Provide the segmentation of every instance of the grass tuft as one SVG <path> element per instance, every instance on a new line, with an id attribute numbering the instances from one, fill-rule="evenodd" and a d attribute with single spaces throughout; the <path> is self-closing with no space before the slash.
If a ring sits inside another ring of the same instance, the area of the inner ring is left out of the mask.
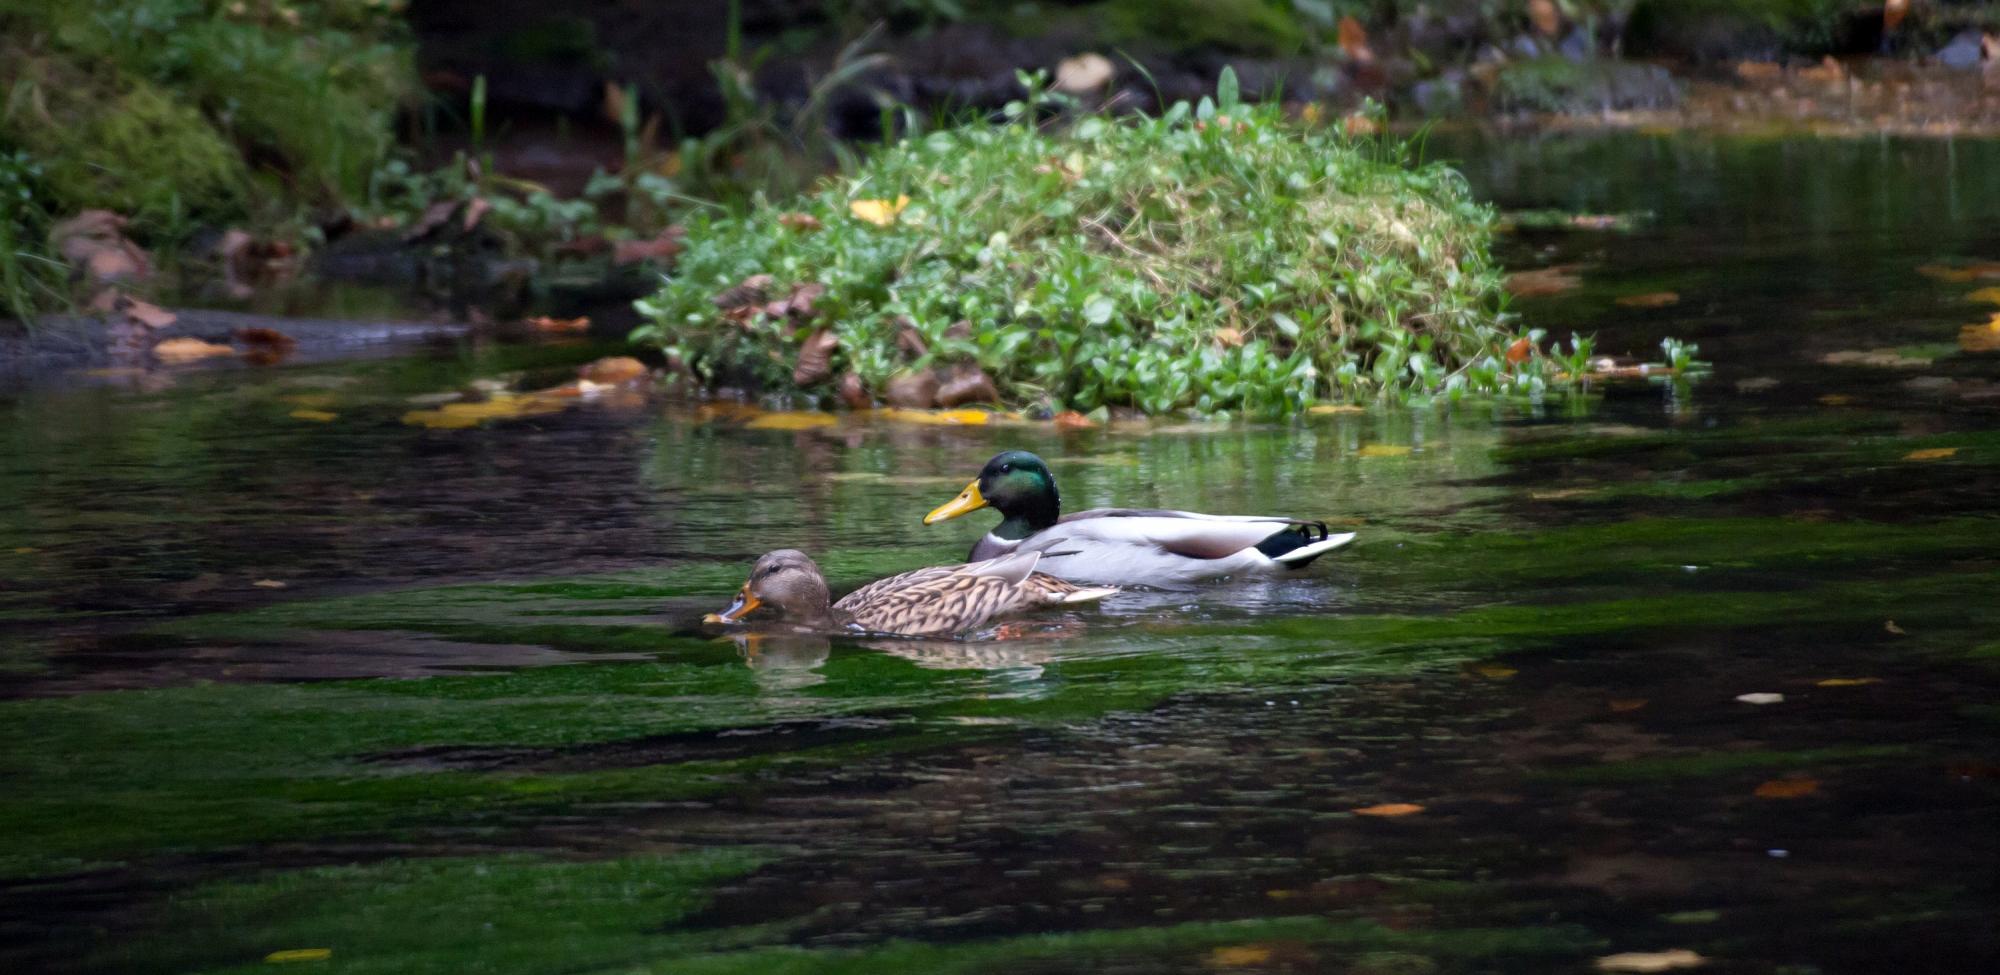
<path id="1" fill-rule="evenodd" d="M 1108 405 L 1164 412 L 1287 414 L 1321 399 L 1498 388 L 1507 382 L 1496 270 L 1489 256 L 1492 212 L 1472 200 L 1459 173 L 1440 165 L 1411 165 L 1400 143 L 1289 120 L 1278 107 L 1235 104 L 1226 78 L 1220 104 L 1178 105 L 1157 118 L 1083 117 L 1057 132 L 1037 124 L 1036 99 L 1011 105 L 1009 125 L 974 124 L 901 141 L 803 198 L 786 204 L 760 201 L 742 215 L 697 220 L 673 278 L 640 308 L 651 320 L 634 334 L 685 362 L 707 383 L 826 396 L 830 378 L 852 371 L 868 391 L 881 395 L 899 374 L 975 364 L 991 376 L 1004 402 L 1086 410 Z M 825 286 L 804 322 L 798 309 L 727 313 L 731 290 L 760 274 L 767 293 L 781 298 L 811 284 Z M 817 319 L 839 339 L 827 369 L 793 371 Z"/>

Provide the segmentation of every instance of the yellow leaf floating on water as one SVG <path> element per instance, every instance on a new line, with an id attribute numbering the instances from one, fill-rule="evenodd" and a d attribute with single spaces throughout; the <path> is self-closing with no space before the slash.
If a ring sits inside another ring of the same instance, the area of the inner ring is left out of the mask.
<path id="1" fill-rule="evenodd" d="M 1817 793 L 1819 786 L 1817 780 L 1804 777 L 1769 780 L 1761 784 L 1753 791 L 1758 798 L 1777 799 L 1799 798 Z"/>
<path id="2" fill-rule="evenodd" d="M 1215 967 L 1239 967 L 1260 965 L 1270 960 L 1272 953 L 1271 949 L 1265 946 L 1250 944 L 1218 947 L 1211 952 L 1207 960 L 1209 965 Z"/>
<path id="3" fill-rule="evenodd" d="M 1314 415 L 1346 414 L 1353 413 L 1366 413 L 1366 408 L 1358 405 L 1348 404 L 1318 404 L 1308 408 L 1307 413 Z"/>
<path id="4" fill-rule="evenodd" d="M 1817 687 L 1840 687 L 1861 686 L 1879 683 L 1881 679 L 1872 677 L 1865 677 L 1861 678 L 1828 678 L 1816 682 Z"/>
<path id="5" fill-rule="evenodd" d="M 488 421 L 540 415 L 562 411 L 570 402 L 563 398 L 535 394 L 517 395 L 496 395 L 484 401 L 447 403 L 434 409 L 410 411 L 403 415 L 402 423 L 434 429 L 466 429 Z"/>
<path id="6" fill-rule="evenodd" d="M 2000 304 L 2000 287 L 1989 287 L 1979 289 L 1967 295 L 1967 301 Z"/>
<path id="7" fill-rule="evenodd" d="M 893 201 L 881 199 L 864 199 L 852 201 L 849 206 L 850 211 L 855 217 L 878 226 L 888 226 L 896 222 L 899 215 L 910 203 L 910 198 L 906 195 L 900 195 Z"/>
<path id="8" fill-rule="evenodd" d="M 332 948 L 302 948 L 276 951 L 267 954 L 263 960 L 267 963 L 289 963 L 328 960 L 332 954 Z"/>
<path id="9" fill-rule="evenodd" d="M 1400 457 L 1409 455 L 1412 451 L 1412 447 L 1408 445 L 1370 444 L 1360 448 L 1357 456 L 1366 457 Z"/>
<path id="10" fill-rule="evenodd" d="M 321 410 L 300 408 L 292 411 L 288 414 L 291 418 L 316 422 L 329 422 L 338 418 L 338 413 Z"/>
<path id="11" fill-rule="evenodd" d="M 1945 459 L 1954 456 L 1960 448 L 1952 447 L 1940 447 L 1915 450 L 1905 455 L 1902 459 L 1910 461 L 1924 461 Z"/>
<path id="12" fill-rule="evenodd" d="M 1940 264 L 1932 264 L 1918 267 L 1916 272 L 1931 279 L 1950 283 L 1961 283 L 1979 280 L 2000 278 L 2000 262 L 1983 262 L 1957 266 Z"/>
<path id="13" fill-rule="evenodd" d="M 1354 809 L 1353 814 L 1381 818 L 1392 818 L 1410 815 L 1422 812 L 1426 808 L 1421 805 L 1409 803 L 1389 803 Z"/>
<path id="14" fill-rule="evenodd" d="M 1845 394 L 1826 394 L 1818 397 L 1818 401 L 1823 405 L 1832 406 L 1842 406 L 1847 405 L 1853 402 L 1853 396 Z"/>
<path id="15" fill-rule="evenodd" d="M 278 580 L 270 579 L 260 579 L 252 583 L 253 587 L 268 589 L 283 589 L 288 587 L 287 583 Z"/>
<path id="16" fill-rule="evenodd" d="M 1475 673 L 1492 680 L 1503 680 L 1511 678 L 1518 673 L 1516 669 L 1494 664 L 1489 664 L 1474 668 Z"/>
<path id="17" fill-rule="evenodd" d="M 979 410 L 922 410 L 895 408 L 886 408 L 872 411 L 874 416 L 893 421 L 917 424 L 940 425 L 986 425 L 991 422 L 992 414 Z"/>
<path id="18" fill-rule="evenodd" d="M 1978 325 L 1969 325 L 1961 328 L 1958 338 L 1959 345 L 1965 351 L 1976 352 L 2000 351 L 2000 313 L 1994 313 L 1986 324 Z M 1999 288 L 1985 290 L 2000 292 Z"/>
<path id="19" fill-rule="evenodd" d="M 1701 966 L 1709 960 L 1694 951 L 1686 949 L 1671 949 L 1657 952 L 1628 952 L 1600 957 L 1595 960 L 1595 966 L 1599 971 L 1618 973 L 1652 973 Z"/>
<path id="20" fill-rule="evenodd" d="M 1680 299 L 1677 293 L 1670 291 L 1624 296 L 1616 299 L 1616 304 L 1627 308 L 1648 309 L 1667 307 L 1678 303 Z"/>
<path id="21" fill-rule="evenodd" d="M 837 418 L 830 414 L 810 412 L 775 412 L 759 415 L 746 424 L 746 429 L 769 430 L 803 430 L 832 426 L 837 423 Z"/>

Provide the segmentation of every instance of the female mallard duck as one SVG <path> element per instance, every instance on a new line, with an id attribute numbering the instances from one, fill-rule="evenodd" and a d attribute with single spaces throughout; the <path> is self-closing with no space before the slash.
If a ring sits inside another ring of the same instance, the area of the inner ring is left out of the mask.
<path id="1" fill-rule="evenodd" d="M 1007 451 L 993 457 L 959 496 L 929 513 L 923 520 L 928 525 L 990 506 L 1002 513 L 1003 521 L 973 546 L 970 559 L 983 560 L 1018 553 L 1040 552 L 1044 557 L 1039 570 L 1072 582 L 1173 588 L 1224 576 L 1266 574 L 1302 568 L 1321 555 L 1352 542 L 1354 533 L 1330 533 L 1324 523 L 1288 517 L 1212 515 L 1172 510 L 1094 509 L 1062 516 L 1055 479 L 1039 456 L 1023 451 Z"/>
<path id="2" fill-rule="evenodd" d="M 1092 602 L 1119 591 L 1111 587 L 1086 588 L 1034 571 L 1041 557 L 1038 552 L 1025 552 L 974 563 L 918 569 L 873 582 L 832 603 L 822 572 L 810 558 L 797 550 L 778 550 L 760 557 L 731 607 L 706 621 L 732 623 L 767 605 L 788 622 L 809 629 L 835 629 L 909 636 L 934 636 L 970 631 L 998 616 L 1029 608 Z"/>

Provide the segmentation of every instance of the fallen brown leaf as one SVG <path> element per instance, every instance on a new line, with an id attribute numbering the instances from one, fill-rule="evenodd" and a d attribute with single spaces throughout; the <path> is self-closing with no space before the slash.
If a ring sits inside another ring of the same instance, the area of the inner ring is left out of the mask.
<path id="1" fill-rule="evenodd" d="M 1408 803 L 1389 803 L 1355 809 L 1351 811 L 1356 815 L 1385 818 L 1390 818 L 1406 816 L 1422 812 L 1426 808 L 1421 805 Z"/>
<path id="2" fill-rule="evenodd" d="M 1818 792 L 1819 784 L 1815 779 L 1799 777 L 1768 780 L 1754 789 L 1754 795 L 1760 798 L 1775 799 L 1801 798 Z"/>
<path id="3" fill-rule="evenodd" d="M 822 329 L 811 334 L 800 346 L 793 373 L 794 385 L 805 387 L 822 382 L 831 375 L 831 356 L 839 346 L 839 338 L 830 329 Z"/>
<path id="4" fill-rule="evenodd" d="M 1817 681 L 1815 686 L 1822 687 L 1843 687 L 1862 686 L 1879 683 L 1881 679 L 1872 677 L 1865 677 L 1861 678 L 1828 678 Z"/>
<path id="5" fill-rule="evenodd" d="M 1674 291 L 1665 291 L 1652 293 L 1624 296 L 1616 299 L 1616 304 L 1624 307 L 1646 309 L 1666 307 L 1678 303 L 1679 297 Z"/>
<path id="6" fill-rule="evenodd" d="M 1268 962 L 1272 956 L 1272 950 L 1264 946 L 1252 944 L 1217 947 L 1213 949 L 1207 959 L 1207 964 L 1213 967 L 1223 968 L 1256 966 Z"/>
<path id="7" fill-rule="evenodd" d="M 1072 410 L 1057 413 L 1052 419 L 1052 423 L 1059 429 L 1087 429 L 1095 426 L 1095 423 L 1082 413 Z"/>
<path id="8" fill-rule="evenodd" d="M 612 262 L 616 265 L 625 265 L 645 261 L 667 263 L 685 249 L 685 228 L 679 225 L 671 225 L 653 238 L 642 240 L 617 241 L 612 244 Z"/>
<path id="9" fill-rule="evenodd" d="M 50 247 L 68 263 L 82 270 L 86 280 L 94 286 L 124 282 L 143 281 L 151 276 L 153 267 L 146 253 L 122 233 L 128 224 L 127 218 L 107 210 L 91 209 L 53 225 L 49 234 Z"/>
<path id="10" fill-rule="evenodd" d="M 167 327 L 177 321 L 177 315 L 145 301 L 121 296 L 118 302 L 122 306 L 121 311 L 129 321 L 147 328 L 156 330 Z"/>
<path id="11" fill-rule="evenodd" d="M 1216 341 L 1226 347 L 1239 347 L 1245 342 L 1245 336 L 1241 331 L 1232 327 L 1224 327 L 1216 330 L 1214 334 Z"/>
<path id="12" fill-rule="evenodd" d="M 287 583 L 281 581 L 270 579 L 261 579 L 251 583 L 255 587 L 269 589 L 283 589 L 288 587 Z"/>
<path id="13" fill-rule="evenodd" d="M 179 364 L 197 361 L 205 358 L 229 356 L 235 355 L 235 351 L 231 346 L 217 344 L 190 337 L 169 338 L 153 346 L 152 351 L 155 357 L 164 363 Z"/>
<path id="14" fill-rule="evenodd" d="M 1649 702 L 1645 699 L 1611 699 L 1607 703 L 1610 710 L 1619 713 L 1628 713 L 1645 708 Z"/>
<path id="15" fill-rule="evenodd" d="M 1905 455 L 1903 459 L 1909 461 L 1924 461 L 1946 459 L 1955 455 L 1959 449 L 1955 447 L 1941 447 L 1916 450 Z"/>
<path id="16" fill-rule="evenodd" d="M 1337 34 L 1339 47 L 1352 60 L 1363 63 L 1372 62 L 1374 58 L 1366 30 L 1358 20 L 1351 15 L 1345 15 L 1338 21 Z"/>
<path id="17" fill-rule="evenodd" d="M 636 358 L 626 356 L 613 356 L 599 359 L 579 368 L 579 378 L 602 384 L 620 384 L 635 381 L 648 375 L 648 368 Z"/>
<path id="18" fill-rule="evenodd" d="M 757 274 L 747 277 L 737 284 L 717 294 L 711 301 L 728 317 L 741 319 L 748 316 L 750 310 L 754 310 L 765 303 L 768 297 L 768 290 L 775 282 L 770 274 Z"/>
<path id="19" fill-rule="evenodd" d="M 872 408 L 873 402 L 862 379 L 856 372 L 848 371 L 841 376 L 837 384 L 837 394 L 844 405 L 853 410 L 862 410 Z"/>
<path id="20" fill-rule="evenodd" d="M 939 382 L 935 374 L 929 370 L 906 370 L 895 375 L 889 381 L 884 398 L 892 406 L 907 409 L 928 409 L 936 404 Z"/>
<path id="21" fill-rule="evenodd" d="M 338 418 L 338 413 L 316 409 L 302 408 L 291 411 L 288 416 L 292 418 L 313 422 L 330 422 Z"/>
<path id="22" fill-rule="evenodd" d="M 1511 365 L 1517 365 L 1531 357 L 1536 351 L 1536 347 L 1533 341 L 1527 337 L 1520 337 L 1510 344 L 1506 352 L 1506 361 Z"/>
<path id="23" fill-rule="evenodd" d="M 988 374 L 977 366 L 967 363 L 953 367 L 940 385 L 937 395 L 937 402 L 940 407 L 952 408 L 974 403 L 997 403 L 1000 399 L 996 385 Z"/>
<path id="24" fill-rule="evenodd" d="M 1958 338 L 1959 346 L 1966 351 L 1975 352 L 2000 351 L 2000 313 L 1994 313 L 1986 324 L 1962 326 Z"/>
<path id="25" fill-rule="evenodd" d="M 1546 37 L 1556 37 L 1562 26 L 1562 16 L 1553 0 L 1530 0 L 1527 8 L 1529 20 L 1536 31 Z"/>
<path id="26" fill-rule="evenodd" d="M 1112 80 L 1116 73 L 1114 64 L 1104 56 L 1093 52 L 1082 54 L 1062 59 L 1058 64 L 1055 76 L 1054 85 L 1057 90 L 1074 95 L 1088 94 L 1102 88 Z"/>
<path id="27" fill-rule="evenodd" d="M 792 230 L 802 232 L 816 231 L 823 228 L 823 224 L 819 219 L 809 214 L 798 212 L 788 212 L 779 215 L 777 219 L 780 225 Z"/>
<path id="28" fill-rule="evenodd" d="M 1502 284 L 1507 292 L 1518 297 L 1535 297 L 1559 294 L 1574 290 L 1581 285 L 1583 279 L 1576 273 L 1581 266 L 1572 264 L 1518 272 L 1508 275 Z"/>
<path id="29" fill-rule="evenodd" d="M 1673 949 L 1658 952 L 1628 952 L 1600 957 L 1595 960 L 1595 966 L 1599 971 L 1618 973 L 1652 973 L 1701 966 L 1709 960 L 1690 949 Z"/>
<path id="30" fill-rule="evenodd" d="M 587 316 L 564 319 L 560 319 L 547 316 L 536 316 L 525 320 L 525 324 L 534 331 L 548 333 L 579 333 L 588 331 L 591 325 L 591 319 Z"/>

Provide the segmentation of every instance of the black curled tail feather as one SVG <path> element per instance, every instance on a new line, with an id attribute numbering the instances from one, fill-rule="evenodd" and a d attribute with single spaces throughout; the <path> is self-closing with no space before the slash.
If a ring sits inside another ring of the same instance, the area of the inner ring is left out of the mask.
<path id="1" fill-rule="evenodd" d="M 1267 558 L 1275 559 L 1306 545 L 1325 540 L 1331 534 L 1325 522 L 1300 522 L 1276 532 L 1253 546 Z"/>

